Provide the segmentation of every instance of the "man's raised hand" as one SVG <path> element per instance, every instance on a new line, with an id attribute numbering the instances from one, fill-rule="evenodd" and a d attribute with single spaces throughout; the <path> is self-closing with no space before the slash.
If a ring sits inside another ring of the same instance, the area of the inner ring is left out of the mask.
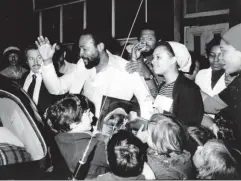
<path id="1" fill-rule="evenodd" d="M 41 36 L 37 38 L 37 42 L 36 40 L 35 42 L 38 48 L 39 52 L 42 57 L 44 61 L 44 65 L 48 65 L 48 64 L 52 63 L 52 59 L 55 51 L 56 43 L 52 46 L 50 43 L 50 42 L 47 37 L 45 37 Z"/>

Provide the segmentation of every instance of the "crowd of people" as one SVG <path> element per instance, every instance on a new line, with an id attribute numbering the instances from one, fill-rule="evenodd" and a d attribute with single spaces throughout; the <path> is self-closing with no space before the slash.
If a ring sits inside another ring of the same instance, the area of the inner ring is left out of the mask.
<path id="1" fill-rule="evenodd" d="M 241 138 L 241 97 L 239 91 L 241 87 L 241 40 L 239 34 L 241 30 L 241 24 L 234 26 L 221 37 L 215 35 L 212 40 L 206 44 L 206 57 L 198 56 L 194 53 L 189 51 L 185 45 L 175 41 L 166 41 L 164 37 L 160 38 L 159 34 L 151 24 L 146 23 L 140 30 L 138 42 L 127 46 L 123 58 L 120 52 L 111 52 L 112 48 L 105 38 L 97 29 L 86 28 L 82 31 L 78 41 L 79 53 L 79 60 L 75 63 L 74 53 L 66 46 L 60 43 L 50 44 L 49 38 L 41 36 L 31 45 L 26 48 L 24 53 L 28 70 L 20 65 L 20 48 L 13 46 L 4 49 L 0 73 L 20 85 L 36 105 L 44 121 L 46 129 L 46 140 L 49 152 L 48 172 L 61 179 L 73 174 L 78 179 L 117 180 L 128 179 L 132 180 L 157 179 L 240 179 L 241 149 L 239 142 Z M 139 113 L 118 108 L 110 112 L 103 121 L 101 117 L 106 96 L 122 100 L 136 102 L 139 106 Z M 103 138 L 103 123 L 108 132 Z M 203 69 L 205 62 L 209 62 L 210 66 Z M 76 168 L 80 165 L 80 171 Z"/>

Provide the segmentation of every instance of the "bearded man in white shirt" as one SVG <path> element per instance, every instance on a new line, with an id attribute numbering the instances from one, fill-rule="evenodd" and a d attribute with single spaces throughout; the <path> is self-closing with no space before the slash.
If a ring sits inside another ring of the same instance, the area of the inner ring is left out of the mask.
<path id="1" fill-rule="evenodd" d="M 137 73 L 129 74 L 125 69 L 126 65 L 128 62 L 120 57 L 112 54 L 106 49 L 103 36 L 99 35 L 99 32 L 95 32 L 95 30 L 85 29 L 79 39 L 80 57 L 81 58 L 78 62 L 76 68 L 72 71 L 58 78 L 54 69 L 52 62 L 52 57 L 54 53 L 56 44 L 52 46 L 47 38 L 42 37 L 38 37 L 38 41 L 36 43 L 44 60 L 43 72 L 42 73 L 43 80 L 49 92 L 58 95 L 63 94 L 67 92 L 75 94 L 81 93 L 94 103 L 96 110 L 96 117 L 99 118 L 101 111 L 102 96 L 107 96 L 130 101 L 134 95 L 137 99 L 141 110 L 141 116 L 144 118 L 149 119 L 153 113 L 152 102 L 153 104 L 153 99 L 145 82 L 144 78 Z"/>

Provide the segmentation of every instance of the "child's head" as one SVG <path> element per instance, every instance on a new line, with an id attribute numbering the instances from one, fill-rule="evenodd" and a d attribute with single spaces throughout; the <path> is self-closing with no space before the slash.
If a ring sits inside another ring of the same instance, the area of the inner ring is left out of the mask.
<path id="1" fill-rule="evenodd" d="M 102 133 L 105 135 L 111 136 L 113 132 L 118 130 L 125 126 L 125 125 L 126 120 L 127 122 L 128 116 L 124 109 L 120 108 L 116 108 L 116 109 L 107 114 L 103 121 L 103 124 Z"/>
<path id="2" fill-rule="evenodd" d="M 144 155 L 145 155 L 143 143 L 132 133 L 128 131 L 124 130 L 121 130 L 114 134 L 113 134 L 107 145 L 107 157 L 109 164 L 111 170 L 114 175 L 121 177 L 134 177 L 140 175 L 142 172 L 144 164 Z"/>
<path id="3" fill-rule="evenodd" d="M 187 130 L 189 134 L 189 142 L 187 146 L 188 146 L 188 150 L 193 154 L 194 154 L 198 146 L 203 146 L 208 140 L 216 138 L 215 137 L 215 136 L 211 130 L 201 125 L 197 125 L 199 126 L 191 126 L 187 128 Z"/>
<path id="4" fill-rule="evenodd" d="M 210 140 L 203 146 L 199 146 L 195 153 L 193 157 L 193 160 L 194 164 L 198 171 L 198 176 L 196 176 L 200 179 L 233 179 L 237 178 L 237 163 L 233 156 L 231 154 L 228 149 L 221 140 L 217 140 L 213 139 L 214 140 Z"/>
<path id="5" fill-rule="evenodd" d="M 173 117 L 168 117 L 161 114 L 154 114 L 148 123 L 148 135 L 147 142 L 149 146 L 150 147 L 154 149 L 158 154 L 168 154 L 172 152 L 182 152 L 184 148 L 185 143 L 187 139 L 187 135 L 185 130 L 181 123 Z"/>
<path id="6" fill-rule="evenodd" d="M 57 102 L 53 105 L 48 108 L 46 114 L 46 119 L 50 121 L 49 123 L 52 129 L 57 131 L 58 132 L 66 132 L 78 130 L 81 131 L 87 131 L 91 130 L 92 126 L 91 125 L 93 115 L 89 110 L 87 102 L 83 101 L 79 101 L 81 100 L 76 96 L 70 95 L 66 97 Z"/>

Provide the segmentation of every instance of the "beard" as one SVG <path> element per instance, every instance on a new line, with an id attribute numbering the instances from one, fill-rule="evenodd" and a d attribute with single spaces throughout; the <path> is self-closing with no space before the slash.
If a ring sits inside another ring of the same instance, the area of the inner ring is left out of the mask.
<path id="1" fill-rule="evenodd" d="M 150 50 L 146 52 L 144 50 L 142 53 L 143 57 L 147 57 L 152 55 L 154 51 L 155 50 L 150 48 Z"/>
<path id="2" fill-rule="evenodd" d="M 100 60 L 99 56 L 95 56 L 97 57 L 90 57 L 92 58 L 84 57 L 83 58 L 85 65 L 86 69 L 90 69 L 97 66 L 100 62 Z"/>

